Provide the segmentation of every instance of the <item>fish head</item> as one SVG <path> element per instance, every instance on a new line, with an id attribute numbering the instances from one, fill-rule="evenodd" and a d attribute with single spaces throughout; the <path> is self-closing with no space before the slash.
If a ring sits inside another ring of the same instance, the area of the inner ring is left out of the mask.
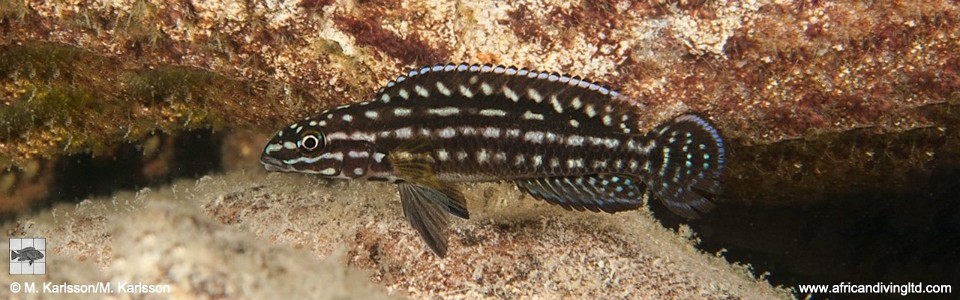
<path id="1" fill-rule="evenodd" d="M 267 171 L 276 172 L 291 172 L 317 174 L 335 178 L 343 167 L 343 154 L 345 145 L 328 139 L 320 126 L 314 121 L 308 119 L 290 125 L 277 132 L 266 145 L 260 157 L 260 161 Z"/>

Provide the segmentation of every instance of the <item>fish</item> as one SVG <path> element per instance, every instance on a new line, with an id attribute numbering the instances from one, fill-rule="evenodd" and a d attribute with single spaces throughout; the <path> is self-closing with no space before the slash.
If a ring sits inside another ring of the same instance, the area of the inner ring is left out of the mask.
<path id="1" fill-rule="evenodd" d="M 404 216 L 434 254 L 443 258 L 447 252 L 448 214 L 467 220 L 469 215 L 465 199 L 457 185 L 462 182 L 508 181 L 532 197 L 572 210 L 614 213 L 638 209 L 653 195 L 677 215 L 692 219 L 712 209 L 721 189 L 720 181 L 726 150 L 720 133 L 708 119 L 696 113 L 684 113 L 648 131 L 641 131 L 639 103 L 612 89 L 576 76 L 488 64 L 449 63 L 410 70 L 390 81 L 367 101 L 338 106 L 306 117 L 279 130 L 264 147 L 260 161 L 267 171 L 307 173 L 335 179 L 362 179 L 396 184 Z"/>
<path id="2" fill-rule="evenodd" d="M 11 260 L 24 261 L 29 261 L 29 265 L 33 265 L 34 261 L 42 259 L 44 256 L 42 252 L 38 250 L 33 247 L 27 247 L 17 251 L 11 249 Z"/>

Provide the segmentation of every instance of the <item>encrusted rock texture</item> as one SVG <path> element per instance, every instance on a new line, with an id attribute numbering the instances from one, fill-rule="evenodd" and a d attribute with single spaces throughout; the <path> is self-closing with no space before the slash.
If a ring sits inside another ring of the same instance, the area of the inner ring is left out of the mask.
<path id="1" fill-rule="evenodd" d="M 728 183 L 731 200 L 749 203 L 821 201 L 828 192 L 855 185 L 881 190 L 912 185 L 905 178 L 885 178 L 881 169 L 903 174 L 960 164 L 949 156 L 958 152 L 957 108 L 960 104 L 960 10 L 956 1 L 885 1 L 870 4 L 826 1 L 191 1 L 8 1 L 0 4 L 0 81 L 2 94 L 0 144 L 0 202 L 2 211 L 19 211 L 30 202 L 19 201 L 45 195 L 29 187 L 57 183 L 43 172 L 63 154 L 115 155 L 118 143 L 145 143 L 156 131 L 173 132 L 198 128 L 244 128 L 267 133 L 286 123 L 334 105 L 366 100 L 388 80 L 410 68 L 448 62 L 485 62 L 569 73 L 607 84 L 638 100 L 638 109 L 649 112 L 640 125 L 648 127 L 685 111 L 698 111 L 716 122 L 732 150 Z M 785 197 L 764 197 L 785 187 L 796 187 Z M 858 174 L 853 185 L 835 183 L 852 178 L 848 174 Z M 783 143 L 778 149 L 762 148 L 771 143 Z M 855 132 L 854 138 L 838 138 L 846 132 Z M 809 151 L 827 153 L 826 159 Z"/>
<path id="2" fill-rule="evenodd" d="M 281 1 L 14 1 L 0 6 L 5 47 L 36 41 L 53 42 L 78 48 L 128 68 L 153 68 L 158 65 L 196 68 L 244 82 L 274 82 L 277 90 L 242 99 L 240 105 L 231 105 L 232 97 L 208 99 L 207 107 L 233 126 L 272 127 L 329 106 L 367 99 L 383 83 L 409 68 L 448 62 L 486 62 L 570 73 L 608 84 L 639 100 L 648 114 L 647 127 L 685 110 L 707 113 L 730 138 L 742 138 L 751 143 L 797 138 L 809 133 L 873 127 L 885 133 L 935 125 L 918 107 L 955 101 L 960 80 L 960 12 L 955 1 L 887 1 L 869 4 L 822 1 Z M 63 147 L 68 136 L 29 136 L 46 143 L 25 148 L 21 137 L 7 137 L 0 153 L 10 157 L 38 156 Z M 180 119 L 187 117 L 157 109 L 120 111 L 119 127 L 127 126 L 131 119 L 161 116 Z M 23 104 L 32 89 L 25 87 L 6 91 L 4 110 Z M 161 108 L 182 104 L 175 94 Z M 131 87 L 117 86 L 112 89 L 122 96 Z M 208 79 L 207 88 L 222 86 L 216 79 Z M 35 131 L 63 124 L 40 124 Z M 19 74 L 18 80 L 28 80 L 33 74 Z M 105 74 L 78 74 L 81 78 Z"/>

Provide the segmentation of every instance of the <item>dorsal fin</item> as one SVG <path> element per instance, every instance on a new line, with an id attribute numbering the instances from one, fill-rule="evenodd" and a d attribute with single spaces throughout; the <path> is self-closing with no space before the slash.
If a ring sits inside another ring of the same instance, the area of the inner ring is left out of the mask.
<path id="1" fill-rule="evenodd" d="M 574 76 L 511 67 L 473 64 L 454 63 L 411 70 L 389 82 L 380 90 L 372 101 L 388 102 L 393 101 L 415 101 L 433 97 L 445 97 L 455 101 L 468 101 L 472 99 L 480 99 L 494 101 L 512 101 L 523 107 L 536 107 L 540 112 L 563 115 L 585 128 L 601 128 L 626 133 L 638 133 L 636 102 L 605 86 Z"/>

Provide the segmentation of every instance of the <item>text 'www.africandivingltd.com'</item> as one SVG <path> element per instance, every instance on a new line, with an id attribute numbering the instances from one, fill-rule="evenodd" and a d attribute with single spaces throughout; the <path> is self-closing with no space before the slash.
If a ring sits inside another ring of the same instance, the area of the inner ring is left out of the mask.
<path id="1" fill-rule="evenodd" d="M 879 282 L 871 284 L 856 284 L 849 282 L 842 282 L 838 284 L 820 284 L 798 285 L 798 289 L 801 294 L 899 294 L 904 296 L 912 294 L 948 294 L 952 293 L 952 285 L 946 284 L 925 284 L 921 282 L 917 283 L 911 282 L 903 284 L 897 284 L 890 282 Z"/>

